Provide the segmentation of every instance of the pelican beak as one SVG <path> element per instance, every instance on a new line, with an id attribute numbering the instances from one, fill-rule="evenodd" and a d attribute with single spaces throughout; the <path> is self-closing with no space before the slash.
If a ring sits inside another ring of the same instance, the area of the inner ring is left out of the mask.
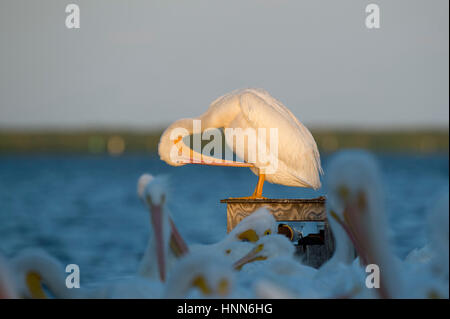
<path id="1" fill-rule="evenodd" d="M 374 262 L 374 254 L 375 250 L 372 246 L 370 238 L 367 236 L 371 236 L 365 230 L 364 223 L 365 225 L 364 217 L 367 208 L 366 197 L 364 193 L 359 193 L 356 202 L 352 206 L 347 209 L 344 216 L 349 222 L 350 229 L 354 234 L 355 239 L 358 243 L 358 246 L 354 246 L 358 251 L 360 258 L 364 265 Z"/>
<path id="2" fill-rule="evenodd" d="M 188 247 L 175 225 L 172 219 L 170 218 L 171 231 L 170 246 L 175 256 L 178 258 L 188 253 L 189 251 Z"/>
<path id="3" fill-rule="evenodd" d="M 368 265 L 368 258 L 371 254 L 370 249 L 366 235 L 363 229 L 363 225 L 362 214 L 364 214 L 363 200 L 362 193 L 358 199 L 357 203 L 352 202 L 347 204 L 343 212 L 343 219 L 338 216 L 334 211 L 330 211 L 331 217 L 335 219 L 341 226 L 345 231 L 349 237 L 353 244 L 359 256 L 361 261 L 364 265 Z"/>
<path id="4" fill-rule="evenodd" d="M 156 244 L 156 249 L 158 266 L 159 270 L 160 279 L 163 283 L 165 281 L 166 271 L 165 257 L 164 246 L 163 234 L 162 215 L 162 209 L 160 205 L 151 205 L 151 220 L 153 227 L 155 236 Z"/>
<path id="5" fill-rule="evenodd" d="M 43 289 L 42 290 L 41 282 L 42 278 L 41 277 L 38 273 L 34 272 L 28 272 L 26 276 L 26 283 L 31 296 L 34 299 L 46 299 L 47 297 Z"/>
<path id="6" fill-rule="evenodd" d="M 352 241 L 357 252 L 360 258 L 361 265 L 376 264 L 380 267 L 383 267 L 380 263 L 380 256 L 376 246 L 377 244 L 371 237 L 373 234 L 367 232 L 366 227 L 368 221 L 364 219 L 367 207 L 366 198 L 364 193 L 359 193 L 357 199 L 350 204 L 348 204 L 343 214 L 344 220 L 341 224 L 344 228 Z M 381 279 L 380 288 L 377 292 L 381 298 L 386 299 L 391 298 L 390 291 L 385 288 L 383 276 Z"/>
<path id="7" fill-rule="evenodd" d="M 258 256 L 258 253 L 264 248 L 264 244 L 259 244 L 246 255 L 234 263 L 233 267 L 237 270 L 241 270 L 242 267 L 246 264 L 254 261 L 261 260 L 265 260 L 268 258 L 265 256 Z"/>
<path id="8" fill-rule="evenodd" d="M 249 229 L 241 233 L 237 236 L 239 240 L 243 241 L 247 241 L 255 243 L 259 240 L 259 237 L 253 229 Z"/>
<path id="9" fill-rule="evenodd" d="M 204 295 L 208 296 L 212 294 L 212 292 L 210 288 L 207 283 L 206 278 L 201 275 L 200 275 L 193 279 L 192 284 L 193 287 L 197 287 L 202 293 Z"/>
<path id="10" fill-rule="evenodd" d="M 218 293 L 219 295 L 224 297 L 228 295 L 230 290 L 230 285 L 228 281 L 229 280 L 223 279 L 219 281 L 218 288 Z"/>

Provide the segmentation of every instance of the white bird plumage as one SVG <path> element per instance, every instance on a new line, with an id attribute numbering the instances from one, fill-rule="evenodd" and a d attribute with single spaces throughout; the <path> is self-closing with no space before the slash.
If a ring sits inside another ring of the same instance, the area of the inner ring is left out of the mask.
<path id="1" fill-rule="evenodd" d="M 256 242 L 265 236 L 276 233 L 277 229 L 277 224 L 275 219 L 266 207 L 262 207 L 240 221 L 237 226 L 219 242 L 207 245 L 196 244 L 189 247 L 193 251 L 198 251 L 213 252 L 217 251 L 222 253 L 228 257 L 233 262 L 237 261 L 255 247 Z"/>
<path id="2" fill-rule="evenodd" d="M 182 253 L 178 244 L 183 241 L 176 229 L 166 206 L 167 178 L 145 174 L 138 180 L 138 193 L 149 209 L 153 232 L 141 265 L 140 275 L 119 278 L 95 284 L 91 283 L 78 289 L 68 289 L 65 284 L 65 272 L 60 261 L 41 250 L 25 250 L 7 262 L 0 255 L 0 298 L 39 298 L 47 296 L 46 291 L 58 298 L 225 298 L 248 298 L 252 297 L 275 298 L 399 298 L 448 298 L 449 215 L 448 211 L 449 203 L 448 188 L 437 199 L 427 215 L 427 232 L 430 240 L 424 248 L 414 250 L 403 262 L 392 253 L 386 234 L 387 224 L 384 205 L 384 192 L 377 161 L 370 153 L 360 150 L 340 151 L 333 156 L 327 169 L 327 216 L 335 238 L 336 248 L 333 257 L 318 270 L 302 264 L 294 254 L 295 248 L 287 238 L 278 234 L 274 217 L 265 207 L 246 217 L 221 241 L 215 244 L 191 246 Z M 367 289 L 365 264 L 377 264 L 381 272 L 379 289 Z M 355 259 L 355 247 L 360 256 Z"/>
<path id="3" fill-rule="evenodd" d="M 279 101 L 274 98 L 264 89 L 248 88 L 233 91 L 220 97 L 212 102 L 208 110 L 196 119 L 201 120 L 202 130 L 213 128 L 241 128 L 244 135 L 246 129 L 254 129 L 256 136 L 256 140 L 264 145 L 268 153 L 269 158 L 277 158 L 277 170 L 265 175 L 265 167 L 267 163 L 262 161 L 257 155 L 251 153 L 257 149 L 250 147 L 245 143 L 244 148 L 238 148 L 232 139 L 226 137 L 226 143 L 237 155 L 247 163 L 250 157 L 256 160 L 250 168 L 260 179 L 252 197 L 261 198 L 263 180 L 282 185 L 319 189 L 321 185 L 320 176 L 323 172 L 321 167 L 320 156 L 315 140 L 307 128 Z M 193 119 L 181 119 L 170 125 L 162 134 L 158 148 L 158 152 L 162 160 L 173 166 L 178 166 L 186 164 L 175 161 L 171 158 L 171 153 L 174 143 L 178 143 L 186 157 L 202 162 L 206 158 L 212 158 L 193 151 L 181 140 L 173 141 L 172 130 L 179 128 L 185 129 L 190 134 L 194 134 Z M 278 130 L 278 147 L 276 151 L 270 148 L 270 136 L 269 131 L 272 127 Z M 232 161 L 223 161 L 222 164 L 226 166 L 234 166 Z M 259 128 L 266 129 L 265 140 L 263 135 L 258 132 Z"/>
<path id="4" fill-rule="evenodd" d="M 137 189 L 138 195 L 145 204 L 149 210 L 151 229 L 147 248 L 141 261 L 138 273 L 142 276 L 153 279 L 159 278 L 161 281 L 165 281 L 166 276 L 176 259 L 187 251 L 187 247 L 176 228 L 167 205 L 168 190 L 168 178 L 164 176 L 155 176 L 148 174 L 142 174 L 138 180 Z"/>

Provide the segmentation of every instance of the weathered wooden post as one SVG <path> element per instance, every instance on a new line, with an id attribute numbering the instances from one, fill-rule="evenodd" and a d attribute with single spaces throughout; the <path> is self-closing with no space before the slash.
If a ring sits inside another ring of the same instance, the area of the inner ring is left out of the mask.
<path id="1" fill-rule="evenodd" d="M 265 206 L 274 216 L 278 223 L 278 232 L 287 235 L 296 246 L 298 254 L 303 257 L 304 263 L 317 268 L 330 258 L 334 250 L 334 241 L 326 218 L 325 201 L 325 197 L 321 197 L 310 199 L 247 199 L 231 198 L 221 200 L 221 203 L 227 203 L 227 232 L 229 232 L 244 218 L 252 213 L 259 208 Z"/>

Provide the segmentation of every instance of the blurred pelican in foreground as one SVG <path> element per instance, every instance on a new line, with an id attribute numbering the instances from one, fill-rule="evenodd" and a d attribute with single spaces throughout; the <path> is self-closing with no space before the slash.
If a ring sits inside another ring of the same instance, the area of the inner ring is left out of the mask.
<path id="1" fill-rule="evenodd" d="M 391 247 L 387 239 L 388 227 L 385 214 L 385 200 L 381 174 L 376 159 L 368 152 L 361 150 L 348 150 L 337 153 L 330 161 L 327 174 L 328 188 L 328 197 L 330 208 L 329 216 L 345 230 L 357 251 L 359 258 L 363 265 L 376 264 L 379 268 L 381 273 L 380 280 L 380 288 L 376 290 L 382 298 L 399 298 L 402 294 L 402 279 L 397 274 L 399 273 L 397 260 L 391 251 Z"/>
<path id="2" fill-rule="evenodd" d="M 224 253 L 233 263 L 249 252 L 262 237 L 276 233 L 277 229 L 277 224 L 275 219 L 266 207 L 262 207 L 246 217 L 227 235 L 220 241 L 216 243 L 208 245 L 192 245 L 191 248 L 194 251 L 218 251 Z"/>
<path id="3" fill-rule="evenodd" d="M 158 152 L 162 160 L 173 166 L 178 166 L 186 164 L 197 164 L 244 167 L 249 167 L 254 174 L 258 176 L 258 183 L 252 195 L 245 198 L 262 198 L 263 185 L 265 180 L 269 182 L 283 185 L 318 189 L 321 185 L 320 178 L 322 171 L 318 149 L 315 140 L 307 128 L 280 102 L 263 89 L 242 89 L 234 91 L 219 98 L 212 102 L 207 112 L 195 119 L 182 119 L 175 122 L 168 127 L 162 135 L 159 143 Z M 236 141 L 242 141 L 242 147 L 238 147 L 234 141 L 234 137 L 225 135 L 227 145 L 239 157 L 245 162 L 239 162 L 219 159 L 198 153 L 186 145 L 183 141 L 183 135 L 177 135 L 176 130 L 183 130 L 189 134 L 201 133 L 213 128 L 235 129 Z M 271 149 L 269 131 L 272 127 L 277 129 L 277 150 Z M 178 147 L 178 153 L 184 160 L 173 159 L 173 146 Z M 194 120 L 201 120 L 201 129 L 197 132 L 194 128 Z M 249 129 L 255 133 L 255 140 L 251 141 L 247 134 Z M 267 170 L 267 163 L 273 164 L 277 163 L 275 171 Z M 264 159 L 259 157 L 262 150 L 267 150 Z M 260 129 L 265 129 L 265 134 L 260 133 Z M 243 142 L 247 139 L 247 143 Z"/>
<path id="4" fill-rule="evenodd" d="M 138 195 L 144 202 L 149 210 L 152 229 L 147 248 L 141 263 L 139 271 L 140 276 L 155 278 L 159 277 L 160 281 L 165 281 L 167 273 L 175 259 L 188 252 L 188 248 L 176 227 L 170 215 L 170 213 L 166 205 L 167 199 L 167 179 L 161 176 L 155 177 L 149 174 L 143 174 L 138 181 Z"/>
<path id="5" fill-rule="evenodd" d="M 301 298 L 305 297 L 310 298 L 319 297 L 319 294 L 315 288 L 314 281 L 314 276 L 317 271 L 315 268 L 302 264 L 300 259 L 294 256 L 295 248 L 291 241 L 284 235 L 273 235 L 261 238 L 250 252 L 239 260 L 235 262 L 234 267 L 238 270 L 242 270 L 239 274 L 239 283 L 254 291 L 255 295 L 261 297 L 265 298 L 272 295 L 277 298 L 285 298 L 290 297 L 297 298 Z M 265 286 L 267 288 L 273 287 L 275 290 L 269 293 L 263 291 Z"/>
<path id="6" fill-rule="evenodd" d="M 80 288 L 68 288 L 66 285 L 66 273 L 62 263 L 58 260 L 44 251 L 39 249 L 28 249 L 21 252 L 10 261 L 10 265 L 13 273 L 19 296 L 23 298 L 43 299 L 48 298 L 62 298 L 66 299 L 91 298 L 159 298 L 163 291 L 164 287 L 162 283 L 157 280 L 151 280 L 138 276 L 133 276 L 117 278 L 99 283 L 91 283 Z"/>
<path id="7" fill-rule="evenodd" d="M 354 150 L 341 152 L 335 155 L 330 163 L 328 173 L 329 203 L 331 207 L 330 216 L 345 230 L 355 246 L 362 264 L 378 266 L 380 273 L 379 288 L 372 290 L 382 298 L 448 298 L 448 252 L 449 248 L 448 207 L 448 189 L 429 215 L 427 230 L 431 237 L 429 245 L 432 257 L 429 263 L 418 265 L 407 261 L 403 261 L 394 255 L 387 237 L 388 229 L 384 204 L 384 194 L 380 172 L 377 162 L 373 156 L 367 152 Z"/>
<path id="8" fill-rule="evenodd" d="M 222 298 L 229 297 L 233 294 L 235 277 L 231 262 L 224 256 L 221 253 L 209 251 L 209 252 L 202 251 L 190 253 L 179 260 L 175 265 L 169 275 L 164 297 L 167 298 Z"/>

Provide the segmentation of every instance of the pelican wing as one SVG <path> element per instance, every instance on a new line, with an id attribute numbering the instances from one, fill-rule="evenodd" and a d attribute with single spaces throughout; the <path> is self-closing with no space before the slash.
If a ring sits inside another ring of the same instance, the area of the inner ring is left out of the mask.
<path id="1" fill-rule="evenodd" d="M 323 173 L 320 162 L 320 156 L 314 139 L 309 131 L 283 104 L 272 97 L 265 90 L 259 89 L 245 89 L 240 94 L 240 105 L 242 113 L 251 126 L 255 128 L 277 128 L 279 140 L 278 143 L 278 159 L 284 163 L 288 169 L 288 173 L 300 181 L 304 186 L 308 186 L 316 189 L 320 187 L 320 177 L 319 175 Z"/>

